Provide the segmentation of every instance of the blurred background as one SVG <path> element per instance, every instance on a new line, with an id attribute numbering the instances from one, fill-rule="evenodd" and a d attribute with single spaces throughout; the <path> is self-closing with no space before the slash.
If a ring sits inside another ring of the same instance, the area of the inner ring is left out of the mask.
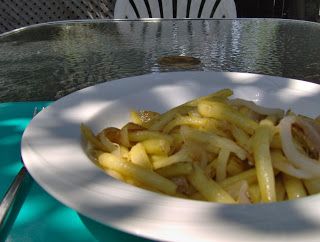
<path id="1" fill-rule="evenodd" d="M 236 5 L 237 7 L 238 17 L 266 17 L 294 19 L 304 20 L 316 22 L 320 22 L 320 0 L 235 0 Z"/>
<path id="2" fill-rule="evenodd" d="M 113 11 L 116 0 L 0 0 L 0 33 L 2 33 L 18 28 L 34 24 L 54 21 L 76 19 L 96 19 L 113 18 Z M 237 8 L 238 17 L 243 18 L 279 18 L 304 20 L 316 22 L 320 22 L 320 0 L 235 0 Z M 188 1 L 186 0 L 177 0 L 180 1 Z"/>

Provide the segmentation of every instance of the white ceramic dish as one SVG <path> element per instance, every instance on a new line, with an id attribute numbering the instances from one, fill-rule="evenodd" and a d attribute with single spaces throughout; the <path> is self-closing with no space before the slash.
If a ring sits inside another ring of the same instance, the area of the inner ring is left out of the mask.
<path id="1" fill-rule="evenodd" d="M 246 206 L 238 205 L 228 205 L 194 201 L 164 196 L 122 183 L 108 176 L 94 165 L 87 157 L 82 148 L 79 126 L 81 122 L 88 124 L 96 132 L 107 126 L 120 126 L 128 121 L 130 108 L 155 110 L 161 112 L 198 96 L 210 93 L 221 88 L 230 88 L 234 90 L 234 97 L 239 97 L 255 101 L 262 105 L 270 107 L 292 108 L 296 112 L 312 116 L 319 115 L 320 93 L 320 86 L 312 83 L 276 77 L 244 73 L 200 72 L 177 72 L 173 73 L 160 73 L 127 78 L 104 83 L 75 92 L 57 101 L 34 118 L 25 131 L 22 142 L 22 156 L 27 168 L 35 180 L 49 193 L 58 200 L 82 214 L 102 223 L 133 234 L 157 240 L 174 241 L 247 241 L 315 241 L 320 238 L 320 194 L 290 202 Z"/>

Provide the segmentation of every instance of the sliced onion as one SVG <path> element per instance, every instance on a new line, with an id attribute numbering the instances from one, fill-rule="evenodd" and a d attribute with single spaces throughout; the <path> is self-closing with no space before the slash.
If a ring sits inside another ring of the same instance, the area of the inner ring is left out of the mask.
<path id="1" fill-rule="evenodd" d="M 249 198 L 248 192 L 249 186 L 247 181 L 243 180 L 240 181 L 232 185 L 227 188 L 227 192 L 236 200 L 237 200 L 239 204 L 250 204 L 251 202 Z"/>
<path id="2" fill-rule="evenodd" d="M 114 151 L 115 150 L 116 150 L 119 145 L 110 141 L 109 138 L 105 136 L 103 132 L 101 132 L 98 136 L 100 141 L 109 151 L 110 152 Z"/>
<path id="3" fill-rule="evenodd" d="M 261 106 L 256 104 L 252 101 L 250 101 L 242 99 L 234 99 L 229 101 L 230 104 L 238 106 L 244 106 L 250 109 L 259 114 L 264 115 L 274 115 L 279 118 L 282 118 L 284 115 L 284 110 L 275 108 L 269 108 Z"/>
<path id="4" fill-rule="evenodd" d="M 283 118 L 282 119 L 279 124 L 279 131 L 284 153 L 290 162 L 295 166 L 300 169 L 307 171 L 313 178 L 320 177 L 320 164 L 317 160 L 310 158 L 304 154 L 299 151 L 296 146 L 293 139 L 292 132 L 291 128 L 293 123 L 295 123 L 297 118 L 296 116 L 287 116 Z"/>
<path id="5" fill-rule="evenodd" d="M 303 131 L 307 138 L 310 142 L 311 143 L 313 148 L 319 153 L 320 153 L 320 125 L 319 125 L 312 120 L 305 118 L 301 117 L 297 117 L 296 122 L 303 130 Z"/>
<path id="6" fill-rule="evenodd" d="M 272 151 L 271 154 L 272 162 L 274 167 L 282 172 L 297 178 L 302 179 L 309 179 L 313 176 L 304 170 L 300 169 L 299 169 L 295 167 L 283 156 L 281 151 Z"/>
<path id="7" fill-rule="evenodd" d="M 240 204 L 251 204 L 251 202 L 249 198 L 248 193 L 249 187 L 247 182 L 243 182 L 241 186 L 239 191 L 239 195 L 238 200 Z"/>

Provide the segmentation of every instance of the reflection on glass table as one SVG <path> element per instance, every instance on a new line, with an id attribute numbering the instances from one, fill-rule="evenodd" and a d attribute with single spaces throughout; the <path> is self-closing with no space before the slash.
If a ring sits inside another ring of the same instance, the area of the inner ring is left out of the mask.
<path id="1" fill-rule="evenodd" d="M 320 37 L 320 25 L 316 23 L 288 20 L 238 19 L 236 20 L 197 20 L 104 21 L 96 21 L 64 22 L 53 24 L 36 26 L 5 34 L 0 36 L 0 79 L 1 85 L 0 101 L 37 100 L 55 100 L 69 93 L 91 85 L 124 77 L 156 72 L 184 70 L 225 71 L 247 72 L 286 77 L 320 83 L 320 61 L 318 55 L 320 48 L 318 41 Z M 189 56 L 197 58 L 202 62 L 198 65 L 185 67 L 177 66 L 163 66 L 158 63 L 159 57 L 172 56 Z"/>

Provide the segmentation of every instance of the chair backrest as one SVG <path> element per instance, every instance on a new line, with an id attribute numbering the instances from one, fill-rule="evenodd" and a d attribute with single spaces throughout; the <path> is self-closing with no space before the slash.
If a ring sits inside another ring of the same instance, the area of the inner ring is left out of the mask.
<path id="1" fill-rule="evenodd" d="M 236 18 L 237 16 L 236 8 L 234 0 L 117 0 L 115 4 L 114 14 L 114 18 L 119 19 L 127 19 L 150 18 Z"/>

